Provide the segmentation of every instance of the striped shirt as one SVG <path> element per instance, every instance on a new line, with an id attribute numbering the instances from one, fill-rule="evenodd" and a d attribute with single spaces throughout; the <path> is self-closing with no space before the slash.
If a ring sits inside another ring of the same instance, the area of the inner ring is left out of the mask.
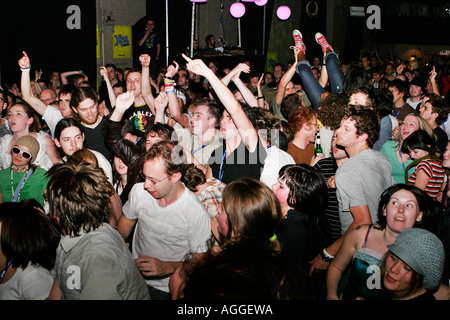
<path id="1" fill-rule="evenodd" d="M 341 227 L 339 213 L 339 207 L 335 188 L 328 188 L 327 191 L 328 200 L 327 205 L 325 212 L 331 231 L 331 233 L 333 240 L 339 239 L 341 235 Z M 335 159 L 331 157 L 319 160 L 314 167 L 321 172 L 326 182 L 330 177 L 334 176 L 338 167 Z"/>
<path id="2" fill-rule="evenodd" d="M 408 180 L 409 185 L 415 185 L 416 180 L 417 174 L 421 169 L 429 178 L 428 183 L 424 191 L 433 198 L 436 198 L 439 191 L 441 187 L 444 182 L 445 176 L 445 172 L 440 162 L 434 159 L 425 159 L 418 164 L 415 171 Z"/>

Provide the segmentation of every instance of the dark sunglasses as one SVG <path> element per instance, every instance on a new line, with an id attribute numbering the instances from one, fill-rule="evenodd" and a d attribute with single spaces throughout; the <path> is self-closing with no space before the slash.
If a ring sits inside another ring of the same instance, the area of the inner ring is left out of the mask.
<path id="1" fill-rule="evenodd" d="M 22 157 L 27 160 L 30 159 L 31 159 L 32 156 L 31 153 L 27 152 L 28 151 L 23 151 L 19 148 L 15 146 L 13 146 L 11 150 L 13 154 L 17 155 L 21 154 Z"/>

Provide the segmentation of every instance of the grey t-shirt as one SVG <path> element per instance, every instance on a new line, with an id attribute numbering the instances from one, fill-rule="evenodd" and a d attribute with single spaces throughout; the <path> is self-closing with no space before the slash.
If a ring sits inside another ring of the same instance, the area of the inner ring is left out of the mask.
<path id="1" fill-rule="evenodd" d="M 108 224 L 104 223 L 98 228 L 88 233 L 83 232 L 77 237 L 63 236 L 58 247 L 55 266 L 62 294 L 62 299 L 67 300 L 149 300 L 150 297 L 146 283 L 136 266 L 129 250 L 119 233 Z"/>
<path id="2" fill-rule="evenodd" d="M 339 213 L 340 217 L 342 234 L 347 230 L 354 220 L 350 210 L 351 207 L 367 205 L 369 208 L 371 217 L 373 223 L 377 222 L 377 211 L 381 193 L 389 187 L 396 183 L 391 174 L 391 166 L 386 156 L 380 152 L 371 149 L 367 149 L 358 153 L 345 162 L 336 172 L 336 192 L 339 204 Z"/>

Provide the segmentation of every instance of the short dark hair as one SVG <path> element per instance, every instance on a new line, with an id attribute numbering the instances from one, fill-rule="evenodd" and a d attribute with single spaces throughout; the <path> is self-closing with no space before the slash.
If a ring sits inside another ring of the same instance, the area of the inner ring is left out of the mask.
<path id="1" fill-rule="evenodd" d="M 86 162 L 77 163 L 71 162 L 55 165 L 48 170 L 49 181 L 47 187 L 47 191 L 50 213 L 51 216 L 57 218 L 58 223 L 63 233 L 72 236 L 78 236 L 83 232 L 90 232 L 98 228 L 104 223 L 109 223 L 110 220 L 109 209 L 110 200 L 112 195 L 110 182 L 104 172 Z"/>
<path id="2" fill-rule="evenodd" d="M 395 79 L 387 83 L 388 88 L 392 88 L 391 87 L 398 89 L 399 93 L 403 93 L 404 94 L 404 98 L 406 101 L 406 99 L 409 94 L 409 87 L 408 83 L 400 79 Z"/>
<path id="3" fill-rule="evenodd" d="M 59 100 L 62 95 L 72 94 L 72 93 L 75 88 L 73 85 L 62 85 L 58 93 L 58 98 Z"/>
<path id="4" fill-rule="evenodd" d="M 83 127 L 81 126 L 80 122 L 73 118 L 64 118 L 60 120 L 55 127 L 54 134 L 54 138 L 59 140 L 62 132 L 65 129 L 73 126 L 79 128 L 81 133 L 84 133 Z"/>
<path id="5" fill-rule="evenodd" d="M 117 69 L 117 68 L 115 64 L 109 63 L 105 65 L 105 68 L 111 67 L 116 73 Z"/>
<path id="6" fill-rule="evenodd" d="M 374 91 L 374 102 L 373 106 L 376 113 L 382 118 L 391 114 L 392 113 L 392 109 L 393 95 L 391 91 L 385 88 L 379 88 Z"/>
<path id="7" fill-rule="evenodd" d="M 223 109 L 216 100 L 208 98 L 209 97 L 205 97 L 197 100 L 194 100 L 192 104 L 195 108 L 196 107 L 200 105 L 204 105 L 208 107 L 208 112 L 209 116 L 216 119 L 215 127 L 218 129 L 220 128 L 220 121 L 222 116 L 223 110 Z"/>
<path id="8" fill-rule="evenodd" d="M 423 212 L 422 219 L 420 222 L 415 223 L 414 227 L 420 227 L 432 232 L 435 231 L 437 219 L 440 214 L 439 206 L 436 201 L 431 198 L 426 192 L 419 188 L 413 185 L 403 184 L 396 184 L 383 191 L 380 198 L 377 215 L 378 220 L 377 222 L 383 229 L 387 224 L 386 216 L 384 214 L 384 210 L 392 196 L 394 194 L 398 191 L 403 190 L 409 191 L 413 194 L 417 201 L 418 205 L 418 209 Z"/>
<path id="9" fill-rule="evenodd" d="M 213 34 L 208 34 L 205 38 L 206 45 L 209 45 L 209 43 L 214 36 Z"/>
<path id="10" fill-rule="evenodd" d="M 436 145 L 434 137 L 430 136 L 425 130 L 417 130 L 409 135 L 403 142 L 401 147 L 401 151 L 406 154 L 408 154 L 414 149 L 418 149 L 426 151 L 431 155 L 436 153 Z"/>
<path id="11" fill-rule="evenodd" d="M 366 134 L 368 135 L 367 142 L 370 148 L 372 147 L 375 142 L 378 138 L 380 129 L 380 121 L 375 111 L 364 106 L 356 105 L 349 105 L 346 110 L 343 119 L 351 119 L 355 121 L 356 134 L 359 136 Z"/>
<path id="12" fill-rule="evenodd" d="M 305 164 L 299 164 L 295 165 L 286 165 L 281 168 L 279 172 L 279 178 L 284 181 L 290 191 L 287 199 L 288 205 L 311 216 L 316 214 L 320 211 L 324 211 L 327 204 L 327 187 L 325 179 L 317 169 Z"/>
<path id="13" fill-rule="evenodd" d="M 430 99 L 424 103 L 430 103 L 432 106 L 432 111 L 437 113 L 439 115 L 436 119 L 436 123 L 439 125 L 443 123 L 447 118 L 449 113 L 449 109 L 448 105 L 444 99 Z"/>
<path id="14" fill-rule="evenodd" d="M 292 113 L 293 112 L 304 105 L 303 100 L 297 93 L 293 93 L 286 95 L 283 99 L 280 106 L 280 111 L 283 117 L 287 120 Z"/>
<path id="15" fill-rule="evenodd" d="M 37 208 L 32 201 L 23 201 L 21 202 L 7 202 L 0 204 L 1 240 L 0 238 L 1 249 L 7 260 L 13 259 L 12 266 L 25 269 L 30 262 L 33 265 L 39 265 L 49 270 L 53 269 L 56 256 L 56 250 L 59 244 L 60 238 L 60 233 L 51 219 Z"/>

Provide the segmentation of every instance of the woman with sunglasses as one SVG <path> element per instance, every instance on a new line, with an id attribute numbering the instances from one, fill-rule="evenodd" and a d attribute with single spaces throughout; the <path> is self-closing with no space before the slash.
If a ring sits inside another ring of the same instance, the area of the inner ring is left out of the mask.
<path id="1" fill-rule="evenodd" d="M 35 138 L 39 144 L 39 153 L 33 158 L 32 163 L 36 166 L 47 170 L 60 161 L 60 158 L 57 152 L 53 141 L 48 134 L 40 129 L 39 120 L 34 111 L 25 101 L 12 105 L 8 111 L 7 116 L 9 127 L 12 133 L 0 137 L 0 169 L 7 169 L 11 164 L 11 149 L 18 139 L 23 136 L 29 135 Z"/>
<path id="2" fill-rule="evenodd" d="M 11 167 L 0 171 L 0 203 L 9 202 L 19 202 L 24 200 L 33 199 L 37 200 L 44 207 L 44 198 L 46 191 L 48 180 L 46 170 L 32 164 L 34 160 L 39 152 L 40 148 L 39 142 L 33 137 L 29 135 L 25 135 L 17 140 L 11 149 Z"/>

